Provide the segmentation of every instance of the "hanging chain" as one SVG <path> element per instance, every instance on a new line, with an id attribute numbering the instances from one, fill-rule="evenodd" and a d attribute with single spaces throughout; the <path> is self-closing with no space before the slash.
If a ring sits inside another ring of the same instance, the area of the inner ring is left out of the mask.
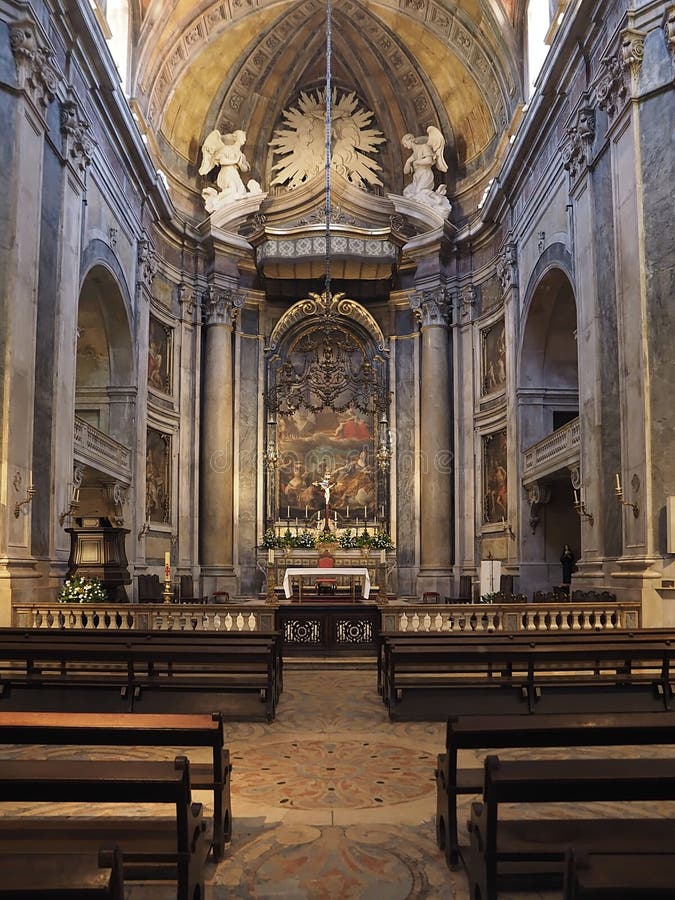
<path id="1" fill-rule="evenodd" d="M 326 82 L 325 101 L 326 105 L 325 118 L 325 216 L 326 238 L 325 287 L 326 298 L 330 300 L 331 288 L 331 273 L 330 269 L 331 255 L 331 150 L 332 128 L 332 73 L 331 69 L 332 57 L 332 15 L 331 0 L 326 0 Z"/>

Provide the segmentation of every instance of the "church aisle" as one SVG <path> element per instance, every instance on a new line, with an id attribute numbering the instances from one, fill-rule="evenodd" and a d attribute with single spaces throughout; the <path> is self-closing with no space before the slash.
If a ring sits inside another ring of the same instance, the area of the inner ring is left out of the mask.
<path id="1" fill-rule="evenodd" d="M 445 745 L 444 723 L 390 722 L 377 692 L 375 669 L 352 669 L 319 664 L 312 669 L 287 667 L 276 722 L 269 724 L 254 722 L 226 723 L 226 740 L 233 762 L 232 784 L 233 839 L 222 862 L 207 866 L 205 900 L 434 900 L 470 900 L 465 872 L 449 872 L 435 841 L 436 797 L 434 775 L 437 754 Z M 7 758 L 69 758 L 170 759 L 185 751 L 194 762 L 207 761 L 209 751 L 192 748 L 96 748 L 0 746 L 0 756 Z M 162 815 L 161 808 L 93 808 L 76 805 L 20 804 L 23 815 Z M 127 887 L 125 900 L 172 900 L 176 891 L 167 885 L 134 884 Z M 502 894 L 504 900 L 553 900 L 559 893 Z M 460 811 L 461 843 L 467 843 L 465 825 L 472 797 L 463 798 Z M 211 812 L 211 793 L 195 791 L 195 797 Z M 641 755 L 663 756 L 663 747 L 641 748 Z M 604 814 L 619 814 L 619 804 L 603 804 Z M 527 757 L 526 750 L 501 752 L 510 758 Z M 16 805 L 1 804 L 0 816 L 16 811 Z M 555 757 L 560 751 L 544 750 L 537 754 Z M 485 754 L 467 755 L 465 765 Z M 522 815 L 538 815 L 537 810 L 529 807 Z M 574 753 L 591 757 L 597 749 Z"/>

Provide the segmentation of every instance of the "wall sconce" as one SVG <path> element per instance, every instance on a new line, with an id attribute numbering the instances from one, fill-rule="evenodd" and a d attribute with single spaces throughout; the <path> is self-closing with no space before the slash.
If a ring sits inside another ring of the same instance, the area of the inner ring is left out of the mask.
<path id="1" fill-rule="evenodd" d="M 79 507 L 79 503 L 77 499 L 73 498 L 70 502 L 68 509 L 60 514 L 58 518 L 59 524 L 61 526 L 63 526 L 66 519 L 74 513 Z"/>
<path id="2" fill-rule="evenodd" d="M 147 521 L 145 521 L 140 531 L 139 531 L 137 536 L 139 541 L 145 534 L 149 532 L 150 527 L 150 523 Z"/>
<path id="3" fill-rule="evenodd" d="M 35 493 L 35 489 L 32 485 L 27 488 L 27 497 L 21 501 L 17 501 L 14 506 L 14 514 L 15 518 L 19 518 L 22 507 L 31 503 Z"/>
<path id="4" fill-rule="evenodd" d="M 591 527 L 594 525 L 594 516 L 586 510 L 584 499 L 579 500 L 579 492 L 574 488 L 574 507 L 580 518 L 587 518 Z"/>
<path id="5" fill-rule="evenodd" d="M 636 519 L 639 515 L 639 508 L 637 504 L 626 501 L 623 496 L 623 491 L 619 474 L 617 473 L 615 477 L 616 481 L 615 488 L 615 494 L 617 499 L 620 504 L 633 510 L 633 514 Z"/>

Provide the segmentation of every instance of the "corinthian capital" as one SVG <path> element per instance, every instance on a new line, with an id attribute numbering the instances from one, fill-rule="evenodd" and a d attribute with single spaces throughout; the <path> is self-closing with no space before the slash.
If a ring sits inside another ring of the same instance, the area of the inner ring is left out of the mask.
<path id="1" fill-rule="evenodd" d="M 451 306 L 446 289 L 441 288 L 417 292 L 410 297 L 410 307 L 422 327 L 439 326 L 448 327 L 451 313 Z"/>
<path id="2" fill-rule="evenodd" d="M 29 18 L 14 21 L 10 26 L 10 44 L 17 68 L 19 88 L 27 93 L 37 107 L 44 111 L 54 98 L 59 80 L 59 73 L 54 60 L 54 52 L 35 21 Z"/>
<path id="3" fill-rule="evenodd" d="M 204 295 L 205 317 L 205 325 L 217 325 L 222 324 L 231 326 L 235 324 L 239 311 L 245 304 L 246 297 L 244 293 L 231 288 L 219 289 L 212 286 L 207 289 Z"/>
<path id="4" fill-rule="evenodd" d="M 77 102 L 71 99 L 61 104 L 61 130 L 63 137 L 63 153 L 66 159 L 83 172 L 90 165 L 93 151 L 93 143 L 90 137 L 90 125 Z"/>

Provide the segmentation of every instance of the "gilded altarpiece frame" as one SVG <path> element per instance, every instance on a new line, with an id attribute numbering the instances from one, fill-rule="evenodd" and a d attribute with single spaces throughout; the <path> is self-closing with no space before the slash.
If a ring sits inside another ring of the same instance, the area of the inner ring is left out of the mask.
<path id="1" fill-rule="evenodd" d="M 483 524 L 492 524 L 504 522 L 508 517 L 508 504 L 507 489 L 508 485 L 507 464 L 507 429 L 503 429 L 483 436 L 482 456 L 483 464 Z"/>
<path id="2" fill-rule="evenodd" d="M 266 444 L 267 483 L 266 516 L 268 524 L 281 519 L 319 525 L 326 507 L 324 489 L 318 484 L 327 473 L 330 477 L 330 511 L 339 525 L 377 519 L 385 525 L 388 515 L 389 434 L 387 420 L 389 399 L 387 350 L 379 328 L 362 306 L 340 296 L 310 295 L 309 299 L 294 306 L 273 335 L 268 350 L 266 401 Z"/>

